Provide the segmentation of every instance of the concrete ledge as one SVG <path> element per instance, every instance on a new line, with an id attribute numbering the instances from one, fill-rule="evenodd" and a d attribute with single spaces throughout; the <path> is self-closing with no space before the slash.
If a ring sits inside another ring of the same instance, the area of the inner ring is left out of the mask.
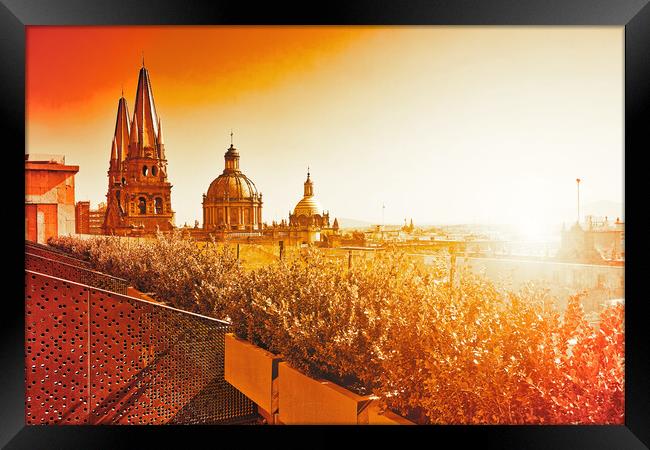
<path id="1" fill-rule="evenodd" d="M 257 404 L 261 415 L 265 417 L 270 424 L 327 424 L 414 425 L 410 421 L 389 410 L 381 412 L 376 396 L 362 396 L 329 381 L 312 378 L 293 368 L 279 356 L 262 349 L 230 333 L 225 335 L 225 379 L 232 385 Z"/>
<path id="2" fill-rule="evenodd" d="M 289 365 L 283 361 L 279 365 L 279 390 L 280 396 L 279 421 L 285 424 L 350 424 L 369 423 L 363 419 L 362 411 L 369 405 L 374 397 L 368 396 L 360 396 L 342 387 L 328 381 L 314 379 L 303 374 Z"/>
<path id="3" fill-rule="evenodd" d="M 278 410 L 278 363 L 282 360 L 279 356 L 264 350 L 244 340 L 237 338 L 233 333 L 225 334 L 225 379 L 261 408 L 260 413 L 272 424 L 274 415 Z"/>

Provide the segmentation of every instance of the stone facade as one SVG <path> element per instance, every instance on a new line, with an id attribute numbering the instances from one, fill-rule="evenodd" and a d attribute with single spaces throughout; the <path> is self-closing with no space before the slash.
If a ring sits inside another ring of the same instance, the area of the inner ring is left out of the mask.
<path id="1" fill-rule="evenodd" d="M 76 203 L 75 210 L 76 221 L 75 225 L 75 229 L 77 234 L 90 234 L 90 224 L 89 220 L 90 212 L 90 201 L 80 201 Z"/>
<path id="2" fill-rule="evenodd" d="M 104 234 L 127 235 L 150 235 L 158 231 L 171 231 L 174 227 L 174 214 L 171 204 L 171 185 L 167 177 L 167 163 L 160 119 L 157 115 L 148 70 L 143 66 L 140 70 L 133 116 L 130 122 L 126 100 L 123 96 L 119 99 L 115 132 L 112 144 L 110 164 L 108 174 L 109 182 L 106 213 L 102 230 Z"/>
<path id="3" fill-rule="evenodd" d="M 25 168 L 25 239 L 40 243 L 46 243 L 47 239 L 61 235 L 75 234 L 75 191 L 74 176 L 79 170 L 79 166 L 66 166 L 64 156 L 44 155 L 26 155 Z"/>
<path id="4" fill-rule="evenodd" d="M 96 209 L 90 209 L 89 214 L 89 234 L 102 234 L 102 228 L 106 212 L 107 207 L 105 202 L 100 202 Z"/>

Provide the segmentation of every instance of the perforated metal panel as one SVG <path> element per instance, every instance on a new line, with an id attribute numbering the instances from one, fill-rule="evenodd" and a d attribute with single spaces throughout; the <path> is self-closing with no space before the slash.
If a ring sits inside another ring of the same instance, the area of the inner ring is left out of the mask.
<path id="1" fill-rule="evenodd" d="M 65 423 L 72 424 L 87 423 L 88 415 L 88 350 L 89 346 L 88 333 L 88 307 L 89 289 L 82 286 L 32 273 L 26 273 L 26 318 L 25 322 L 26 378 L 26 424 L 42 424 Z"/>
<path id="2" fill-rule="evenodd" d="M 226 323 L 118 294 L 80 285 L 34 272 L 26 271 L 26 340 L 27 423 L 155 424 L 172 423 L 226 423 L 256 416 L 256 406 L 242 394 L 224 380 L 224 336 L 229 327 Z"/>
<path id="3" fill-rule="evenodd" d="M 90 262 L 69 256 L 51 247 L 26 241 L 25 242 L 25 249 L 26 253 L 29 253 L 76 266 L 90 268 Z"/>
<path id="4" fill-rule="evenodd" d="M 114 277 L 86 268 L 62 262 L 27 252 L 25 255 L 25 269 L 62 278 L 67 280 L 117 293 L 126 294 L 127 292 L 128 284 L 126 280 Z"/>

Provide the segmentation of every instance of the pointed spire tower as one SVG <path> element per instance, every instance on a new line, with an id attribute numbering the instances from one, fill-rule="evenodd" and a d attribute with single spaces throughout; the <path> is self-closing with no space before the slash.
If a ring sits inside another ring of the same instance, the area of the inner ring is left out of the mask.
<path id="1" fill-rule="evenodd" d="M 118 103 L 118 108 L 114 138 L 117 150 L 117 159 L 120 164 L 126 159 L 128 152 L 129 137 L 130 133 L 129 120 L 129 115 L 127 103 L 122 91 L 122 95 Z"/>
<path id="2" fill-rule="evenodd" d="M 156 149 L 157 139 L 157 130 L 159 123 L 154 102 L 153 94 L 150 81 L 149 73 L 143 62 L 143 65 L 140 70 L 136 92 L 136 97 L 134 107 L 134 119 L 138 127 L 138 136 L 140 155 L 146 155 L 149 153 L 158 153 L 152 151 Z"/>
<path id="3" fill-rule="evenodd" d="M 112 171 L 116 170 L 118 164 L 117 149 L 115 138 L 113 138 L 111 148 L 110 171 L 111 170 Z"/>
<path id="4" fill-rule="evenodd" d="M 156 110 L 148 70 L 143 64 L 139 72 L 133 114 L 129 121 L 129 111 L 123 94 L 119 101 L 117 120 L 111 152 L 111 168 L 109 172 L 109 190 L 107 194 L 107 211 L 103 229 L 105 234 L 154 234 L 156 230 L 169 231 L 174 228 L 174 213 L 171 207 L 171 185 L 167 178 L 167 162 L 165 156 L 161 124 Z"/>
<path id="5" fill-rule="evenodd" d="M 122 169 L 122 162 L 126 157 L 128 150 L 129 134 L 128 115 L 129 115 L 126 101 L 122 94 L 118 102 L 117 116 L 113 139 L 111 145 L 111 158 L 109 166 L 109 185 L 115 183 L 119 183 L 120 178 L 120 172 Z"/>
<path id="6" fill-rule="evenodd" d="M 138 135 L 139 135 L 138 127 L 135 118 L 131 122 L 130 130 L 129 145 L 129 151 L 128 156 L 139 157 L 138 149 L 139 139 Z"/>
<path id="7" fill-rule="evenodd" d="M 160 117 L 158 117 L 158 127 L 157 142 L 159 150 L 158 155 L 159 158 L 164 160 L 165 159 L 164 146 L 164 142 L 162 130 Z"/>

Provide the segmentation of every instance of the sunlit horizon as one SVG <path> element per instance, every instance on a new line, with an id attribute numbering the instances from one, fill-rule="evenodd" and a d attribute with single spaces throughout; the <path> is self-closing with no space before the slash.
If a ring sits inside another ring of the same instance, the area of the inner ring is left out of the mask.
<path id="1" fill-rule="evenodd" d="M 623 27 L 31 27 L 27 28 L 27 153 L 64 154 L 67 163 L 81 166 L 76 178 L 76 200 L 105 201 L 108 165 L 118 99 L 122 89 L 132 111 L 138 72 L 144 55 L 164 133 L 177 227 L 202 219 L 201 196 L 223 169 L 223 155 L 230 142 L 230 130 L 241 155 L 241 169 L 264 195 L 263 220 L 268 223 L 285 219 L 300 199 L 308 165 L 320 203 L 335 217 L 372 223 L 399 224 L 411 219 L 417 224 L 473 223 L 511 224 L 533 238 L 560 224 L 576 222 L 576 178 L 581 178 L 580 215 L 595 214 L 623 218 Z"/>

